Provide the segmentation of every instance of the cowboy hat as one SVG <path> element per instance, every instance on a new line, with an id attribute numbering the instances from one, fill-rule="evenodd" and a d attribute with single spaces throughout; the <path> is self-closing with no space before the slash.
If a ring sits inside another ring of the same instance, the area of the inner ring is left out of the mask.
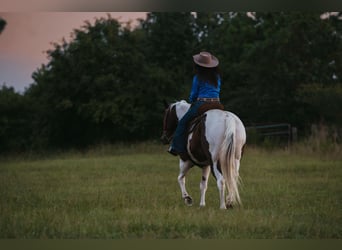
<path id="1" fill-rule="evenodd" d="M 195 63 L 203 67 L 210 68 L 212 68 L 218 66 L 219 62 L 219 60 L 214 56 L 208 52 L 200 52 L 200 53 L 193 56 L 193 59 Z"/>

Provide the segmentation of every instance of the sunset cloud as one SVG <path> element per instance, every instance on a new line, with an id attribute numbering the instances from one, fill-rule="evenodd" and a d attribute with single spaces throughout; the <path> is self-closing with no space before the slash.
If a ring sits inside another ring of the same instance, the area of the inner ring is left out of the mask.
<path id="1" fill-rule="evenodd" d="M 7 24 L 0 36 L 0 85 L 6 82 L 6 85 L 15 86 L 15 88 L 21 91 L 32 82 L 31 75 L 35 70 L 43 64 L 47 63 L 47 56 L 46 51 L 53 48 L 52 43 L 59 43 L 64 38 L 68 40 L 73 30 L 81 27 L 85 21 L 95 22 L 95 18 L 105 17 L 109 14 L 121 22 L 125 22 L 139 18 L 146 18 L 146 12 L 53 12 L 10 12 L 8 13 L 0 13 L 1 17 L 6 20 Z"/>

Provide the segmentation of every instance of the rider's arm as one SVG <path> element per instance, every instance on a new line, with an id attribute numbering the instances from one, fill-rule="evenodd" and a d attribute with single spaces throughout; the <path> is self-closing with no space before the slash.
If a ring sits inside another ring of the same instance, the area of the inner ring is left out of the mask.
<path id="1" fill-rule="evenodd" d="M 195 102 L 198 97 L 198 79 L 196 75 L 193 78 L 192 86 L 189 98 L 190 103 L 191 103 Z"/>

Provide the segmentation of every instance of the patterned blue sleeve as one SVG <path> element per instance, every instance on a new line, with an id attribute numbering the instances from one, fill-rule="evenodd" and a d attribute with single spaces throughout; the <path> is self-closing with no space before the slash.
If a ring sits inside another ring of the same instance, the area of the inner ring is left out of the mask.
<path id="1" fill-rule="evenodd" d="M 218 87 L 218 91 L 220 94 L 221 84 L 221 79 L 218 75 L 218 84 L 217 89 Z"/>
<path id="2" fill-rule="evenodd" d="M 190 103 L 194 102 L 194 100 L 195 102 L 198 96 L 198 82 L 196 74 L 193 78 L 192 86 L 189 99 Z"/>

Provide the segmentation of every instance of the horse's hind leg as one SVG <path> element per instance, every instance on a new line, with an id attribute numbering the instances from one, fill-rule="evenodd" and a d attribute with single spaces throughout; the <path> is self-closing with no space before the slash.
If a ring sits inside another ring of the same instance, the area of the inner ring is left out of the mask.
<path id="1" fill-rule="evenodd" d="M 178 178 L 178 183 L 179 183 L 182 195 L 182 199 L 183 198 L 186 205 L 191 206 L 193 201 L 192 200 L 191 196 L 188 193 L 185 186 L 185 177 L 187 173 L 191 168 L 193 165 L 190 161 L 186 161 L 180 160 L 180 172 Z"/>
<path id="2" fill-rule="evenodd" d="M 213 171 L 213 174 L 216 180 L 218 189 L 219 191 L 220 205 L 220 209 L 226 209 L 225 194 L 225 182 L 222 173 L 219 171 L 218 166 L 218 162 L 214 162 L 212 167 Z"/>
<path id="3" fill-rule="evenodd" d="M 202 179 L 200 183 L 201 196 L 200 199 L 200 207 L 204 207 L 205 205 L 205 196 L 207 188 L 208 180 L 210 172 L 210 167 L 208 166 L 204 167 L 203 166 L 202 173 Z"/>

